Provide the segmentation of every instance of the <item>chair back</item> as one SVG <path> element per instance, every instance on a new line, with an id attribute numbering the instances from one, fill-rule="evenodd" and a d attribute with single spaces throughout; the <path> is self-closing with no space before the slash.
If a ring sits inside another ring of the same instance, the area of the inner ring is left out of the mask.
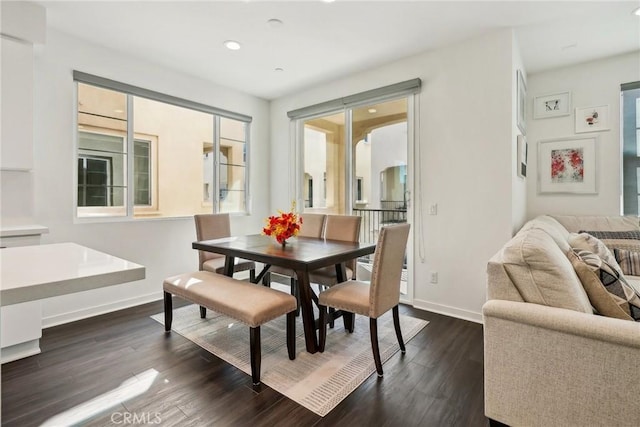
<path id="1" fill-rule="evenodd" d="M 224 213 L 220 214 L 206 214 L 194 215 L 196 230 L 197 241 L 209 240 L 227 237 L 230 237 L 231 233 L 230 228 L 230 218 L 228 213 Z M 211 259 L 224 257 L 224 255 L 203 251 L 199 251 L 199 266 L 201 271 L 204 263 L 205 262 Z"/>
<path id="2" fill-rule="evenodd" d="M 378 240 L 375 252 L 370 289 L 370 299 L 369 316 L 375 319 L 399 303 L 400 285 L 401 277 L 410 225 L 405 223 L 397 225 L 382 227 Z"/>
<path id="3" fill-rule="evenodd" d="M 359 238 L 361 226 L 362 217 L 358 216 L 340 215 L 327 215 L 325 227 L 325 238 L 328 240 L 335 240 L 353 242 L 359 242 Z M 356 268 L 356 259 L 346 262 L 346 266 L 350 268 L 355 276 Z"/>
<path id="4" fill-rule="evenodd" d="M 303 237 L 316 238 L 322 238 L 323 233 L 325 224 L 326 216 L 325 214 L 305 213 L 301 215 L 303 222 L 298 235 Z"/>

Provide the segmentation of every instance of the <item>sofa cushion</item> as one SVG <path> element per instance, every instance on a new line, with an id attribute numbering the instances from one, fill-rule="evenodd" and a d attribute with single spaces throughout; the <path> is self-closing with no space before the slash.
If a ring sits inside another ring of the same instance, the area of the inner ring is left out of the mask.
<path id="1" fill-rule="evenodd" d="M 614 255 L 604 243 L 592 235 L 587 233 L 570 233 L 568 241 L 569 245 L 574 249 L 589 251 L 597 255 L 610 265 L 617 271 L 619 275 L 623 275 L 622 270 L 615 259 Z"/>
<path id="2" fill-rule="evenodd" d="M 572 250 L 568 255 L 586 291 L 590 301 L 599 314 L 620 319 L 640 321 L 640 298 L 635 291 L 616 270 L 597 255 L 591 252 L 582 250 Z"/>
<path id="3" fill-rule="evenodd" d="M 613 251 L 614 256 L 624 274 L 627 275 L 640 276 L 640 252 L 614 248 Z"/>
<path id="4" fill-rule="evenodd" d="M 519 233 L 505 245 L 501 254 L 504 269 L 524 301 L 544 305 L 567 309 L 587 313 L 593 313 L 588 297 L 570 261 L 551 236 L 540 228 L 532 228 Z"/>
<path id="5" fill-rule="evenodd" d="M 567 253 L 570 248 L 567 242 L 569 232 L 556 220 L 552 217 L 547 215 L 541 215 L 529 221 L 523 226 L 519 232 L 526 232 L 532 229 L 539 229 L 544 231 L 552 237 L 563 253 Z"/>
<path id="6" fill-rule="evenodd" d="M 553 217 L 570 232 L 577 232 L 581 230 L 615 231 L 638 230 L 640 229 L 639 217 L 635 216 L 560 216 L 554 215 Z"/>

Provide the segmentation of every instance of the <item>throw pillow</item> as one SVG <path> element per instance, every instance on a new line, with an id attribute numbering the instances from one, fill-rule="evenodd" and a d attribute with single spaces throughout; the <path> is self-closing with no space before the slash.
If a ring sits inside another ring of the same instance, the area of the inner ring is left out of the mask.
<path id="1" fill-rule="evenodd" d="M 621 239 L 640 240 L 640 231 L 636 230 L 622 231 L 588 231 L 582 230 L 578 233 L 587 233 L 599 239 Z"/>
<path id="2" fill-rule="evenodd" d="M 624 249 L 624 250 L 640 252 L 640 240 L 624 239 L 600 239 L 611 251 L 615 248 L 620 249 Z"/>
<path id="3" fill-rule="evenodd" d="M 636 276 L 640 276 L 640 252 L 614 248 L 613 250 L 614 256 L 624 274 Z"/>
<path id="4" fill-rule="evenodd" d="M 587 233 L 570 233 L 568 240 L 569 244 L 573 249 L 589 251 L 597 255 L 616 270 L 620 276 L 623 275 L 622 270 L 615 259 L 614 255 L 604 243 L 592 235 Z"/>
<path id="5" fill-rule="evenodd" d="M 567 254 L 593 306 L 599 314 L 619 319 L 640 321 L 640 296 L 612 266 L 592 252 L 581 250 L 572 250 Z"/>

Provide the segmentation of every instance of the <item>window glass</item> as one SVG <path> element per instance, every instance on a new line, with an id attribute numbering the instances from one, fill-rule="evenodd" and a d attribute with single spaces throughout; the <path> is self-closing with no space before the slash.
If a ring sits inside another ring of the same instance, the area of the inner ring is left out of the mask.
<path id="1" fill-rule="evenodd" d="M 201 213 L 222 212 L 246 212 L 247 203 L 248 123 L 161 101 L 78 82 L 78 95 L 77 208 L 78 217 L 110 216 L 159 217 L 188 216 Z M 219 123 L 219 131 L 215 132 L 215 122 Z M 133 141 L 127 141 L 128 135 L 133 135 Z M 127 105 L 132 105 L 131 112 L 127 112 Z"/>
<path id="2" fill-rule="evenodd" d="M 640 104 L 640 88 L 637 89 L 623 90 L 622 95 L 622 141 L 623 147 L 622 151 L 623 201 L 623 215 L 638 215 L 640 212 Z"/>

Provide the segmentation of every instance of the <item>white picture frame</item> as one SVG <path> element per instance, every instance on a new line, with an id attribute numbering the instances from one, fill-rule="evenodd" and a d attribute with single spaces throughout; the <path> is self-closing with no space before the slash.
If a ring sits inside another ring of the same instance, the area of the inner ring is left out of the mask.
<path id="1" fill-rule="evenodd" d="M 540 119 L 564 116 L 570 115 L 572 111 L 571 108 L 571 92 L 569 91 L 555 93 L 545 94 L 534 97 L 533 104 L 533 119 Z"/>
<path id="2" fill-rule="evenodd" d="M 522 178 L 526 178 L 527 174 L 528 145 L 525 135 L 518 135 L 517 138 L 517 175 Z"/>
<path id="3" fill-rule="evenodd" d="M 526 83 L 525 85 L 523 74 L 521 70 L 517 70 L 517 127 L 519 128 L 523 135 L 526 135 Z"/>
<path id="4" fill-rule="evenodd" d="M 575 109 L 575 132 L 578 133 L 605 131 L 609 130 L 609 105 L 601 105 L 601 106 L 578 108 Z"/>
<path id="5" fill-rule="evenodd" d="M 597 136 L 578 136 L 574 137 L 539 141 L 538 146 L 538 193 L 543 194 L 559 193 L 564 194 L 597 194 Z"/>

